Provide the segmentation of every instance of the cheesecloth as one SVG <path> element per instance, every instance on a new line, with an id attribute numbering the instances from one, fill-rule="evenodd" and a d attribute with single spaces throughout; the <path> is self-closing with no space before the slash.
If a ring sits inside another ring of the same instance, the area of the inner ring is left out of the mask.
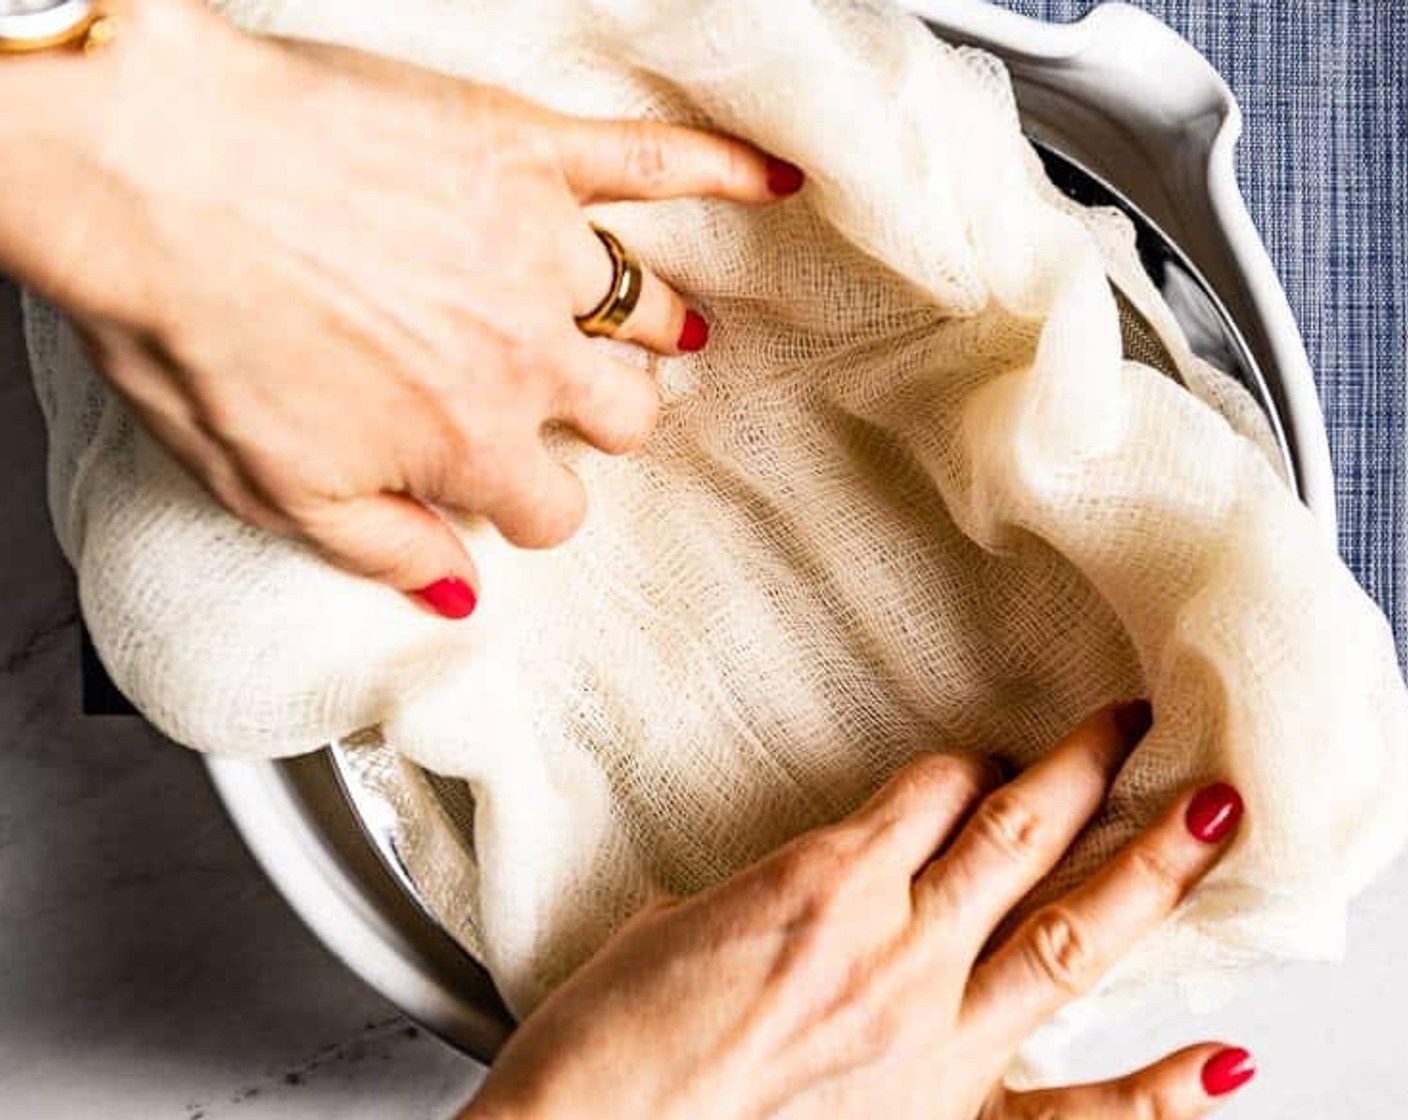
<path id="1" fill-rule="evenodd" d="M 1180 785 L 1216 775 L 1237 783 L 1248 805 L 1247 827 L 1204 885 L 1084 1003 L 1089 1015 L 1172 990 L 1205 1001 L 1249 963 L 1340 954 L 1348 900 L 1399 850 L 1408 822 L 1408 707 L 1387 626 L 1267 460 L 1254 406 L 1194 357 L 1140 271 L 1120 219 L 1068 205 L 1051 190 L 1021 133 L 1004 68 L 986 54 L 948 47 L 888 4 L 844 0 L 227 0 L 226 11 L 249 27 L 358 45 L 492 82 L 575 114 L 661 117 L 735 131 L 808 171 L 802 195 L 766 209 L 700 201 L 603 207 L 593 215 L 704 309 L 715 330 L 704 355 L 652 362 L 667 401 L 659 431 L 643 454 L 616 460 L 564 447 L 593 496 L 587 527 L 564 549 L 516 552 L 483 523 L 462 526 L 483 575 L 483 604 L 468 624 L 446 624 L 223 512 L 132 424 L 53 311 L 30 301 L 28 325 L 36 382 L 51 434 L 51 509 L 97 646 L 117 685 L 170 737 L 202 751 L 284 757 L 354 735 L 361 765 L 393 791 L 403 812 L 403 855 L 443 921 L 488 967 L 512 1009 L 525 1013 L 654 892 L 697 890 L 806 829 L 844 814 L 915 752 L 964 747 L 1030 762 L 1088 710 L 1114 698 L 1150 694 L 1157 723 L 1120 776 L 1107 808 L 1057 873 L 1055 891 L 1107 859 Z M 1191 392 L 1123 355 L 1108 275 L 1115 276 L 1162 336 Z M 443 811 L 420 767 L 467 781 L 474 809 L 449 830 L 424 823 Z"/>

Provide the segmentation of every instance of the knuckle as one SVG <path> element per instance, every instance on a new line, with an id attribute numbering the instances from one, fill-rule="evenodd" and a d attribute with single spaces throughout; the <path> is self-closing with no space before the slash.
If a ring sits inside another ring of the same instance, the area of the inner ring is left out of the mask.
<path id="1" fill-rule="evenodd" d="M 311 473 L 300 477 L 293 457 L 262 449 L 241 454 L 238 470 L 240 485 L 254 501 L 288 513 L 291 521 L 300 505 L 312 502 L 324 480 Z"/>
<path id="2" fill-rule="evenodd" d="M 840 877 L 854 852 L 855 846 L 839 826 L 821 830 L 810 835 L 800 847 L 808 874 L 818 881 L 830 882 Z"/>
<path id="3" fill-rule="evenodd" d="M 431 412 L 431 421 L 425 425 L 425 441 L 422 448 L 430 469 L 439 476 L 448 477 L 464 469 L 466 464 L 479 466 L 481 457 L 478 453 L 480 418 L 466 407 L 458 405 L 454 408 Z"/>
<path id="4" fill-rule="evenodd" d="M 976 796 L 997 785 L 1000 774 L 996 764 L 982 755 L 970 752 L 952 752 L 936 756 L 938 763 L 938 779 L 945 785 L 967 796 Z"/>
<path id="5" fill-rule="evenodd" d="M 411 570 L 419 557 L 419 550 L 409 540 L 396 540 L 381 543 L 373 550 L 365 552 L 349 548 L 341 542 L 328 542 L 313 536 L 313 543 L 336 563 L 353 569 L 360 575 L 373 581 L 386 582 L 399 582 L 404 573 Z"/>
<path id="6" fill-rule="evenodd" d="M 1183 1120 L 1187 1113 L 1178 1107 L 1169 1094 L 1158 1090 L 1136 1078 L 1121 1085 L 1119 1094 L 1123 1114 L 1133 1120 Z"/>
<path id="7" fill-rule="evenodd" d="M 670 147 L 660 129 L 648 122 L 635 122 L 624 126 L 622 138 L 622 156 L 628 178 L 649 192 L 668 183 L 672 166 Z"/>
<path id="8" fill-rule="evenodd" d="M 508 450 L 485 446 L 465 432 L 437 442 L 429 452 L 424 478 L 428 496 L 445 500 L 464 512 L 480 512 L 501 500 L 510 489 L 511 479 L 509 468 L 511 454 Z"/>
<path id="9" fill-rule="evenodd" d="M 1148 843 L 1136 843 L 1126 854 L 1126 866 L 1131 874 L 1138 882 L 1143 893 L 1159 902 L 1164 908 L 1171 909 L 1181 901 L 1186 890 L 1183 876 L 1156 847 Z"/>
<path id="10" fill-rule="evenodd" d="M 823 901 L 832 896 L 853 863 L 855 844 L 840 827 L 831 827 L 808 834 L 779 853 L 775 870 L 783 893 L 817 902 Z"/>
<path id="11" fill-rule="evenodd" d="M 869 1008 L 853 1035 L 856 1041 L 857 1054 L 875 1063 L 894 1053 L 904 1035 L 900 1013 L 885 1007 Z"/>
<path id="12" fill-rule="evenodd" d="M 922 757 L 910 763 L 894 775 L 889 782 L 889 798 L 903 806 L 932 802 L 936 796 L 942 796 L 945 801 L 968 801 L 978 796 L 987 786 L 986 767 L 982 759 L 977 756 L 964 754 L 930 754 Z"/>
<path id="13" fill-rule="evenodd" d="M 602 428 L 597 446 L 603 451 L 610 454 L 625 454 L 637 450 L 649 441 L 657 425 L 660 407 L 658 397 L 652 388 L 649 394 L 641 393 L 639 402 L 628 408 L 620 409 L 613 418 L 614 422 Z"/>
<path id="14" fill-rule="evenodd" d="M 624 454 L 637 450 L 650 439 L 658 423 L 661 408 L 658 387 L 643 371 L 623 365 L 618 368 L 595 368 L 572 375 L 564 387 L 560 408 L 564 418 L 597 449 L 609 454 Z"/>
<path id="15" fill-rule="evenodd" d="M 1095 974 L 1095 959 L 1086 933 L 1073 914 L 1059 907 L 1049 907 L 1034 914 L 1025 942 L 1025 950 L 1030 964 L 1038 976 L 1064 994 L 1074 997 L 1084 994 L 1089 988 Z"/>
<path id="16" fill-rule="evenodd" d="M 979 836 L 1017 862 L 1026 863 L 1036 858 L 1042 850 L 1044 830 L 1040 814 L 1033 808 L 1025 795 L 1009 787 L 997 791 L 985 800 L 974 815 L 973 826 Z"/>
<path id="17" fill-rule="evenodd" d="M 721 146 L 719 165 L 719 178 L 722 183 L 739 190 L 745 190 L 753 185 L 758 177 L 756 162 L 741 145 L 729 143 Z"/>
<path id="18" fill-rule="evenodd" d="M 601 368 L 592 362 L 583 361 L 579 367 L 566 361 L 557 372 L 555 394 L 551 411 L 555 418 L 574 424 L 592 420 L 608 414 L 610 401 L 604 387 L 606 381 Z"/>
<path id="19" fill-rule="evenodd" d="M 545 549 L 555 547 L 570 539 L 580 528 L 586 516 L 585 502 L 574 488 L 561 495 L 528 497 L 526 501 L 517 504 L 516 509 L 495 519 L 504 535 L 512 544 L 525 549 Z"/>
<path id="20" fill-rule="evenodd" d="M 537 543 L 530 547 L 551 548 L 562 544 L 570 539 L 579 531 L 585 520 L 586 510 L 582 503 L 563 503 L 555 506 L 543 519 L 536 535 Z"/>
<path id="21" fill-rule="evenodd" d="M 333 564 L 373 581 L 398 584 L 416 570 L 424 556 L 426 542 L 416 521 L 388 515 L 377 506 L 356 502 L 316 500 L 300 502 L 288 510 L 288 516 L 296 534 Z"/>
<path id="22" fill-rule="evenodd" d="M 802 843 L 792 845 L 776 854 L 771 863 L 772 876 L 779 895 L 790 898 L 803 898 L 809 896 L 815 879 L 814 863 Z"/>
<path id="23" fill-rule="evenodd" d="M 328 523 L 311 523 L 304 530 L 304 535 L 322 554 L 335 563 L 371 580 L 383 582 L 397 582 L 409 571 L 414 569 L 422 551 L 412 534 L 401 532 L 378 532 L 373 546 L 345 537 L 341 531 L 329 532 Z"/>

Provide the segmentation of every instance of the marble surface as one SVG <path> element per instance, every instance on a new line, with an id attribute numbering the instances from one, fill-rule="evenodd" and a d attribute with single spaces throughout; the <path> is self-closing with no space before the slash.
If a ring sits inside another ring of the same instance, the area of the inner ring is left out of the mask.
<path id="1" fill-rule="evenodd" d="M 50 533 L 43 493 L 44 434 L 21 353 L 14 289 L 0 282 L 0 582 L 0 1117 L 34 1120 L 310 1120 L 442 1120 L 471 1095 L 481 1068 L 409 1023 L 323 949 L 271 888 L 229 824 L 198 759 L 133 718 L 85 718 L 80 715 L 79 636 L 72 580 Z"/>

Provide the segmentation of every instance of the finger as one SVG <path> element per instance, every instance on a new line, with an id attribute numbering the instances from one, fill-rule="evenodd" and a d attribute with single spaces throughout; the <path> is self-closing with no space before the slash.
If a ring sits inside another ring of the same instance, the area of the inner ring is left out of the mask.
<path id="1" fill-rule="evenodd" d="M 1065 1004 L 1085 993 L 1145 934 L 1166 918 L 1219 859 L 1243 815 L 1241 798 L 1231 786 L 1219 783 L 1180 796 L 1145 833 L 1135 839 L 1108 865 L 1062 899 L 1035 912 L 973 972 L 965 1002 L 965 1018 L 1015 1045 Z"/>
<path id="2" fill-rule="evenodd" d="M 300 535 L 327 560 L 353 574 L 379 581 L 409 594 L 440 616 L 456 620 L 471 615 L 477 603 L 478 576 L 471 558 L 448 524 L 434 511 L 414 499 L 400 495 L 384 494 L 333 501 L 298 513 L 295 520 Z"/>
<path id="3" fill-rule="evenodd" d="M 472 509 L 490 519 L 509 542 L 521 548 L 548 548 L 563 543 L 575 533 L 585 518 L 587 501 L 584 487 L 576 474 L 564 466 L 539 442 L 533 442 L 526 449 L 513 455 L 513 485 L 486 488 L 480 495 L 465 495 L 463 503 L 455 501 L 455 495 L 444 495 L 447 501 L 466 509 Z"/>
<path id="4" fill-rule="evenodd" d="M 925 754 L 899 770 L 842 825 L 865 833 L 871 841 L 867 846 L 879 863 L 907 881 L 923 868 L 981 797 L 1000 783 L 1003 775 L 997 764 L 981 756 L 965 753 Z"/>
<path id="5" fill-rule="evenodd" d="M 227 512 L 247 524 L 283 535 L 296 535 L 296 530 L 289 518 L 268 501 L 258 487 L 253 485 L 227 449 L 197 425 L 183 420 L 167 412 L 141 407 L 134 409 L 148 431 L 206 490 Z"/>
<path id="6" fill-rule="evenodd" d="M 1110 784 L 1125 758 L 1145 733 L 1152 719 L 1146 700 L 1102 708 L 1075 728 L 1046 756 L 985 800 L 977 809 L 949 850 L 931 865 L 916 884 L 916 901 L 932 928 L 943 930 L 946 938 L 964 940 L 975 957 L 1000 921 L 1054 866 L 1101 805 Z"/>
<path id="7" fill-rule="evenodd" d="M 1253 1079 L 1256 1064 L 1247 1050 L 1210 1043 L 1189 1047 L 1139 1071 L 1110 1081 L 1058 1089 L 1019 1093 L 1003 1092 L 994 1108 L 984 1115 L 992 1120 L 1138 1120 L 1157 1116 L 1160 1120 L 1196 1120 L 1209 1114 L 1222 1100 Z"/>
<path id="8" fill-rule="evenodd" d="M 123 332 L 74 325 L 94 364 L 103 371 L 112 385 L 122 394 L 149 434 L 232 515 L 252 525 L 285 534 L 293 532 L 291 524 L 254 486 L 225 447 L 198 422 L 189 403 L 175 387 L 180 377 L 163 357 L 141 341 Z"/>
<path id="9" fill-rule="evenodd" d="M 660 409 L 659 388 L 647 372 L 618 360 L 583 339 L 572 341 L 564 357 L 567 374 L 556 411 L 558 418 L 567 423 L 596 448 L 610 454 L 621 454 L 635 450 L 646 442 L 655 428 Z"/>
<path id="10" fill-rule="evenodd" d="M 736 138 L 686 126 L 639 120 L 602 121 L 558 116 L 548 128 L 549 137 L 556 150 L 569 185 L 583 203 L 625 199 L 648 200 L 690 196 L 710 196 L 746 203 L 766 203 L 797 192 L 805 182 L 801 170 Z"/>
<path id="11" fill-rule="evenodd" d="M 615 338 L 638 343 L 659 353 L 672 355 L 685 351 L 698 351 L 707 342 L 708 328 L 703 316 L 689 310 L 679 295 L 648 268 L 641 266 L 642 280 L 638 301 L 629 316 L 613 334 Z M 610 254 L 601 240 L 589 226 L 584 225 L 569 255 L 569 282 L 574 304 L 574 315 L 580 317 L 593 311 L 610 292 L 615 278 Z"/>
<path id="12" fill-rule="evenodd" d="M 271 504 L 223 447 L 192 417 L 188 403 L 172 387 L 175 380 L 167 363 L 150 349 L 114 332 L 84 331 L 85 345 L 131 403 L 152 435 L 201 481 L 226 509 L 246 522 L 287 535 L 299 535 L 329 561 L 354 574 L 375 579 L 412 594 L 432 611 L 452 620 L 467 617 L 477 604 L 477 575 L 473 562 L 455 535 L 440 517 L 416 500 L 396 495 L 380 495 L 320 504 L 293 516 Z"/>

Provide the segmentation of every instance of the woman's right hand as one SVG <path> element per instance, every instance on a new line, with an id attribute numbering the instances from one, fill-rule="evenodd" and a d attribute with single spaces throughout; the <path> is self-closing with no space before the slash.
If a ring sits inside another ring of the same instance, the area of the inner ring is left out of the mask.
<path id="1" fill-rule="evenodd" d="M 654 381 L 588 342 L 573 323 L 606 295 L 613 269 L 582 208 L 592 201 L 708 195 L 765 204 L 801 187 L 800 172 L 735 139 L 657 123 L 572 119 L 497 90 L 348 49 L 260 40 L 240 33 L 194 0 L 110 0 L 116 39 L 90 56 L 41 56 L 0 62 L 8 126 L 6 189 L 0 203 L 0 267 L 59 303 L 82 329 L 99 366 L 149 430 L 230 510 L 248 521 L 304 539 L 337 565 L 421 596 L 449 616 L 473 607 L 475 570 L 457 538 L 430 506 L 489 517 L 512 543 L 535 548 L 563 541 L 583 518 L 581 483 L 542 444 L 544 424 L 563 423 L 603 452 L 635 449 L 650 433 L 658 407 Z M 660 279 L 648 275 L 639 304 L 620 336 L 666 355 L 703 345 L 707 327 Z"/>
<path id="2" fill-rule="evenodd" d="M 1004 784 L 991 764 L 970 756 L 932 755 L 911 763 L 851 817 L 800 839 L 712 890 L 641 913 L 532 1014 L 508 1043 L 463 1120 L 812 1120 L 1191 1120 L 1203 1116 L 1253 1074 L 1247 1052 L 1213 1042 L 1191 1046 L 1133 1074 L 1106 1082 L 1032 1092 L 1008 1092 L 1000 1080 L 1018 1046 L 1059 1009 L 1088 990 L 1155 924 L 1165 919 L 1217 860 L 1235 833 L 1243 807 L 1234 789 L 1219 783 L 1186 792 L 1107 866 L 1060 899 L 1023 915 L 1023 899 L 1051 870 L 1104 800 L 1110 783 L 1151 721 L 1148 704 L 1137 702 L 1096 712 L 1025 773 Z"/>

